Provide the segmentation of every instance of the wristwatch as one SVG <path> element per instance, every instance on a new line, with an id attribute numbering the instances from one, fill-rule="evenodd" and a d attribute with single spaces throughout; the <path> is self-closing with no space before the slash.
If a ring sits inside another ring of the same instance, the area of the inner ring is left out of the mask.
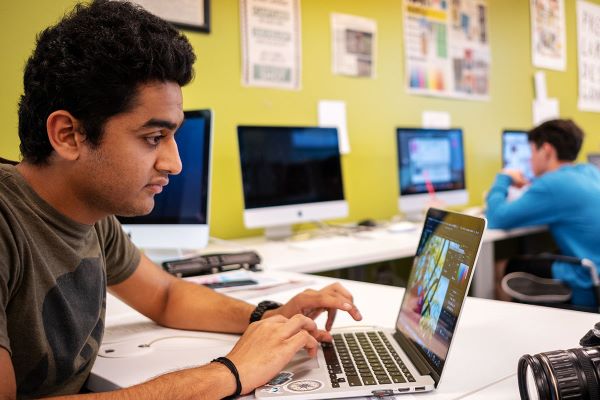
<path id="1" fill-rule="evenodd" d="M 266 300 L 268 301 L 263 301 L 259 303 L 250 316 L 250 323 L 255 322 L 261 320 L 261 319 L 266 311 L 278 308 L 283 304 L 277 303 L 279 302 L 270 301 Z"/>

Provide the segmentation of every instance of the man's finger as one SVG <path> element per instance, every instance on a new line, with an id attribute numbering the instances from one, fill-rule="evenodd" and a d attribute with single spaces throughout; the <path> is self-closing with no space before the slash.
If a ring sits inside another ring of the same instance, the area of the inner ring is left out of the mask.
<path id="1" fill-rule="evenodd" d="M 308 332 L 310 335 L 317 331 L 317 326 L 315 322 L 311 319 L 301 314 L 297 314 L 291 318 L 283 325 L 279 331 L 283 337 L 288 338 L 293 336 L 298 332 L 303 330 Z"/>
<path id="2" fill-rule="evenodd" d="M 331 308 L 327 310 L 328 315 L 326 323 L 325 328 L 327 331 L 330 331 L 334 322 L 336 316 L 337 310 L 338 309 L 332 308 Z"/>
<path id="3" fill-rule="evenodd" d="M 314 337 L 305 330 L 301 330 L 295 334 L 290 338 L 286 341 L 294 348 L 294 353 L 298 351 L 302 348 L 305 348 L 311 357 L 315 357 L 319 343 Z"/>
<path id="4" fill-rule="evenodd" d="M 341 284 L 337 282 L 329 286 L 330 287 L 336 292 L 337 292 L 341 294 L 352 302 L 353 301 L 353 297 L 351 293 L 342 285 Z M 328 287 L 324 288 L 327 289 L 327 288 Z"/>

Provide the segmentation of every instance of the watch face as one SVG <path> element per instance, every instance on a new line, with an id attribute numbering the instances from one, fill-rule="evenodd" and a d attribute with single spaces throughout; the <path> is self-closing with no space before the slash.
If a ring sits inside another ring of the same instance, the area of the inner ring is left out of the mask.
<path id="1" fill-rule="evenodd" d="M 324 385 L 320 381 L 312 380 L 297 380 L 299 381 L 294 381 L 288 384 L 286 387 L 289 391 L 298 392 L 307 392 L 316 390 L 322 387 Z"/>

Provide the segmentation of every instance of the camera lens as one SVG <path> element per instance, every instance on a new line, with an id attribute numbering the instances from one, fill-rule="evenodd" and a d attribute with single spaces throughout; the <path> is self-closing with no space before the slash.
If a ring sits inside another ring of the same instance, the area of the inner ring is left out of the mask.
<path id="1" fill-rule="evenodd" d="M 519 390 L 522 400 L 537 399 L 543 399 L 560 400 L 565 399 L 574 400 L 579 399 L 583 400 L 600 398 L 600 348 L 596 347 L 579 348 L 541 353 L 533 356 L 525 355 L 519 360 L 518 371 Z"/>
<path id="2" fill-rule="evenodd" d="M 540 396 L 538 392 L 537 385 L 535 385 L 534 380 L 534 375 L 532 371 L 531 367 L 527 366 L 526 377 L 526 389 L 530 399 L 533 400 L 541 400 Z"/>

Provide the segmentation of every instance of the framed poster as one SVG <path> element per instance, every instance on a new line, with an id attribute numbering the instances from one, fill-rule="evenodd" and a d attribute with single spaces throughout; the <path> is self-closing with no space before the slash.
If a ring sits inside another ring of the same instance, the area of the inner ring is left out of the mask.
<path id="1" fill-rule="evenodd" d="M 182 29 L 191 30 L 207 33 L 210 33 L 210 0 L 128 0 L 134 3 L 138 4 L 150 12 Z"/>

